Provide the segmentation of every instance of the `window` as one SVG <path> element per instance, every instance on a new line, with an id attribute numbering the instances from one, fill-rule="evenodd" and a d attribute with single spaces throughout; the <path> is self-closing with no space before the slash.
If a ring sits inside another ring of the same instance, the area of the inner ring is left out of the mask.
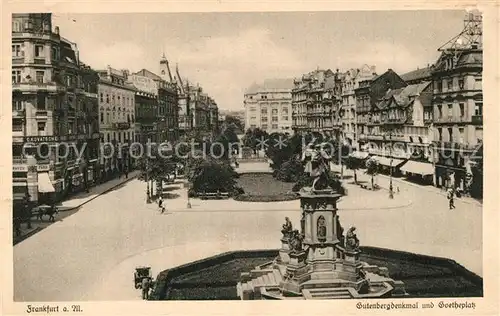
<path id="1" fill-rule="evenodd" d="M 448 128 L 449 140 L 449 142 L 453 142 L 453 128 Z"/>
<path id="2" fill-rule="evenodd" d="M 451 91 L 452 89 L 453 80 L 452 79 L 448 79 L 450 80 L 447 80 L 447 91 Z"/>
<path id="3" fill-rule="evenodd" d="M 13 70 L 12 73 L 12 81 L 13 85 L 15 83 L 20 83 L 21 81 L 21 71 L 19 70 Z"/>
<path id="4" fill-rule="evenodd" d="M 262 108 L 261 110 L 261 114 L 267 115 L 267 108 Z"/>
<path id="5" fill-rule="evenodd" d="M 458 81 L 459 89 L 462 90 L 464 89 L 464 79 L 462 78 L 461 77 Z"/>
<path id="6" fill-rule="evenodd" d="M 22 119 L 13 119 L 12 122 L 12 130 L 15 131 L 22 131 L 23 129 L 23 123 Z"/>
<path id="7" fill-rule="evenodd" d="M 106 94 L 106 103 L 108 103 L 109 105 L 110 99 L 109 98 L 109 94 Z"/>
<path id="8" fill-rule="evenodd" d="M 282 114 L 284 115 L 288 115 L 288 110 L 289 112 L 288 108 L 282 108 Z"/>
<path id="9" fill-rule="evenodd" d="M 288 121 L 288 116 L 282 116 L 282 120 L 284 121 Z"/>
<path id="10" fill-rule="evenodd" d="M 21 23 L 18 21 L 13 21 L 12 26 L 12 32 L 21 32 Z"/>
<path id="11" fill-rule="evenodd" d="M 44 132 L 45 130 L 45 122 L 39 122 L 37 123 L 38 127 L 37 125 L 38 129 L 38 132 Z"/>
<path id="12" fill-rule="evenodd" d="M 55 47 L 51 47 L 51 59 L 54 60 L 58 60 L 58 49 Z"/>
<path id="13" fill-rule="evenodd" d="M 442 118 L 442 105 L 439 105 L 437 106 L 438 110 L 438 118 Z"/>
<path id="14" fill-rule="evenodd" d="M 272 118 L 272 122 L 278 122 L 278 117 L 277 116 L 273 116 Z"/>
<path id="15" fill-rule="evenodd" d="M 272 115 L 277 115 L 278 113 L 278 109 L 272 109 Z"/>
<path id="16" fill-rule="evenodd" d="M 261 128 L 264 130 L 266 130 L 268 127 L 268 125 L 266 124 L 262 124 Z"/>
<path id="17" fill-rule="evenodd" d="M 110 135 L 108 132 L 107 137 L 107 141 L 109 144 L 110 140 Z M 108 112 L 108 114 L 109 114 L 109 113 Z"/>
<path id="18" fill-rule="evenodd" d="M 251 107 L 250 110 L 251 112 L 255 112 L 256 110 L 256 108 L 255 107 Z"/>
<path id="19" fill-rule="evenodd" d="M 262 118 L 261 116 L 261 121 L 263 122 L 267 122 L 268 121 L 268 117 L 267 116 L 263 116 Z"/>
<path id="20" fill-rule="evenodd" d="M 444 82 L 441 81 L 437 82 L 437 88 L 438 92 L 442 92 L 443 88 L 443 83 Z"/>
<path id="21" fill-rule="evenodd" d="M 453 106 L 452 104 L 448 104 L 448 117 L 452 117 L 453 115 Z"/>
<path id="22" fill-rule="evenodd" d="M 278 124 L 272 124 L 272 129 L 278 129 Z"/>
<path id="23" fill-rule="evenodd" d="M 46 108 L 46 99 L 44 95 L 37 95 L 37 109 L 40 110 L 45 110 Z"/>
<path id="24" fill-rule="evenodd" d="M 476 102 L 475 105 L 474 110 L 475 108 L 474 112 L 476 116 L 482 116 L 483 112 L 482 114 L 483 103 L 481 102 Z"/>
<path id="25" fill-rule="evenodd" d="M 21 44 L 15 44 L 13 45 L 12 46 L 12 57 L 23 57 L 24 55 L 24 51 Z"/>
<path id="26" fill-rule="evenodd" d="M 442 141 L 443 137 L 442 136 L 442 129 L 440 128 L 437 129 L 438 133 L 438 140 L 441 141 Z"/>
<path id="27" fill-rule="evenodd" d="M 102 112 L 100 112 L 100 122 L 103 123 L 104 123 L 104 113 Z"/>
<path id="28" fill-rule="evenodd" d="M 36 71 L 36 82 L 39 83 L 44 83 L 44 71 Z"/>
<path id="29" fill-rule="evenodd" d="M 44 46 L 42 45 L 35 45 L 35 58 L 43 58 L 44 56 Z"/>
<path id="30" fill-rule="evenodd" d="M 23 110 L 24 104 L 23 106 L 23 101 L 17 100 L 12 100 L 12 110 L 16 111 L 20 111 Z"/>
<path id="31" fill-rule="evenodd" d="M 255 120 L 256 118 L 256 116 L 251 116 L 250 118 L 251 120 Z"/>
<path id="32" fill-rule="evenodd" d="M 460 139 L 460 143 L 463 143 L 464 141 L 464 128 L 459 128 Z"/>
<path id="33" fill-rule="evenodd" d="M 103 99 L 103 93 L 100 93 L 100 102 L 103 102 L 104 97 Z"/>
<path id="34" fill-rule="evenodd" d="M 460 112 L 460 116 L 463 117 L 465 116 L 465 108 L 464 103 L 459 103 Z"/>
<path id="35" fill-rule="evenodd" d="M 106 123 L 109 124 L 110 122 L 110 114 L 108 113 L 106 113 Z"/>

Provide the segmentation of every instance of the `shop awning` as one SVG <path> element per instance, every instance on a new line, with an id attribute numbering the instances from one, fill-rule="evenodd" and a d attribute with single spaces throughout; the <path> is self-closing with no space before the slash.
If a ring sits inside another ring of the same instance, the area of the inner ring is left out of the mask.
<path id="1" fill-rule="evenodd" d="M 406 172 L 423 175 L 430 175 L 434 174 L 434 168 L 432 164 L 428 163 L 412 161 L 410 160 L 411 161 L 407 161 L 405 165 L 400 168 L 401 171 Z"/>
<path id="2" fill-rule="evenodd" d="M 52 185 L 48 172 L 38 173 L 38 191 L 41 193 L 48 193 L 55 192 L 54 186 Z"/>
<path id="3" fill-rule="evenodd" d="M 355 151 L 351 153 L 350 156 L 358 159 L 364 159 L 368 158 L 369 154 L 368 152 L 359 151 Z"/>
<path id="4" fill-rule="evenodd" d="M 403 160 L 399 159 L 385 157 L 379 156 L 373 156 L 374 159 L 380 164 L 386 166 L 391 166 L 391 159 L 392 161 L 392 166 L 394 167 L 404 162 Z"/>

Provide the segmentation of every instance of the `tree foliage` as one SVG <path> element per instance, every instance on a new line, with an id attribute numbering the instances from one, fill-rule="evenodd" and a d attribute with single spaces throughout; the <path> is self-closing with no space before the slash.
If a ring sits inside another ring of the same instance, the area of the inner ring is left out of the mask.
<path id="1" fill-rule="evenodd" d="M 238 188 L 237 183 L 235 179 L 238 175 L 233 169 L 227 161 L 216 159 L 209 157 L 203 158 L 197 157 L 193 157 L 188 161 L 187 172 L 187 176 L 192 185 L 191 193 L 214 192 L 220 191 L 221 192 L 228 192 L 232 194 L 241 193 L 241 189 Z"/>
<path id="2" fill-rule="evenodd" d="M 226 115 L 225 120 L 226 125 L 229 126 L 233 125 L 234 127 L 240 131 L 243 131 L 244 129 L 244 128 L 243 124 L 239 118 L 231 115 Z"/>
<path id="3" fill-rule="evenodd" d="M 374 178 L 379 172 L 380 167 L 378 161 L 373 158 L 371 158 L 366 161 L 366 169 L 365 173 L 371 176 L 371 185 L 373 189 L 374 187 Z"/>
<path id="4" fill-rule="evenodd" d="M 353 170 L 354 176 L 354 180 L 357 185 L 357 172 L 356 172 L 362 165 L 361 160 L 351 156 L 348 156 L 344 161 L 345 166 L 349 169 L 352 170 Z"/>
<path id="5" fill-rule="evenodd" d="M 276 179 L 277 179 L 284 182 L 297 182 L 304 171 L 304 167 L 302 163 L 297 159 L 291 159 L 283 163 L 278 171 L 277 170 Z"/>
<path id="6" fill-rule="evenodd" d="M 159 181 L 164 179 L 174 173 L 176 169 L 176 163 L 174 158 L 175 156 L 173 150 L 168 150 L 159 146 L 152 146 L 149 154 L 146 149 L 144 154 L 138 159 L 137 164 L 138 169 L 140 170 L 139 179 L 144 181 L 148 180 L 153 181 Z"/>

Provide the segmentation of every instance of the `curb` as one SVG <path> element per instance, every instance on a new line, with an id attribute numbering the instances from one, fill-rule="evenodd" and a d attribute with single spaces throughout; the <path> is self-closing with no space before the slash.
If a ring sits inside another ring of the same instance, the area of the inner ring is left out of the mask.
<path id="1" fill-rule="evenodd" d="M 19 237 L 15 237 L 17 238 L 17 240 L 13 239 L 13 244 L 14 246 L 23 241 L 27 239 L 37 233 L 44 229 L 40 227 L 36 227 L 36 228 L 32 230 L 28 233 Z"/>
<path id="2" fill-rule="evenodd" d="M 62 210 L 59 211 L 62 212 L 66 212 L 74 210 L 79 208 L 91 201 L 99 197 L 104 194 L 109 192 L 115 188 L 134 179 L 135 179 L 139 176 L 137 174 L 136 176 L 130 177 L 124 181 L 113 186 L 90 198 L 82 203 L 82 204 Z"/>

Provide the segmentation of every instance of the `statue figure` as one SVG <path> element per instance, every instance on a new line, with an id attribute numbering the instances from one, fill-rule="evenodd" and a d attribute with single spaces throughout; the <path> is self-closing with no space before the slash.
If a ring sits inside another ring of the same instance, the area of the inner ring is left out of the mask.
<path id="1" fill-rule="evenodd" d="M 356 235 L 355 231 L 356 229 L 355 227 L 351 227 L 348 231 L 346 235 L 346 250 L 350 251 L 354 251 L 359 250 L 359 240 Z"/>
<path id="2" fill-rule="evenodd" d="M 303 250 L 302 248 L 302 244 L 304 237 L 298 230 L 293 230 L 292 233 L 290 242 L 291 248 L 293 252 L 299 252 Z"/>
<path id="3" fill-rule="evenodd" d="M 343 235 L 344 230 L 340 223 L 339 217 L 337 215 L 336 220 L 336 224 L 337 238 L 340 242 L 340 245 L 343 247 L 345 247 L 345 240 L 344 233 Z"/>
<path id="4" fill-rule="evenodd" d="M 282 229 L 281 231 L 283 235 L 283 238 L 290 238 L 292 233 L 292 228 L 293 230 L 292 224 L 288 216 L 287 218 L 286 216 L 285 220 L 285 224 L 282 225 Z"/>
<path id="5" fill-rule="evenodd" d="M 329 177 L 331 156 L 327 152 L 322 144 L 315 145 L 313 149 L 313 144 L 309 144 L 305 150 L 302 157 L 302 162 L 305 163 L 305 172 L 309 173 L 310 176 L 314 177 L 312 186 L 312 190 L 315 191 L 326 189 L 329 185 Z"/>

